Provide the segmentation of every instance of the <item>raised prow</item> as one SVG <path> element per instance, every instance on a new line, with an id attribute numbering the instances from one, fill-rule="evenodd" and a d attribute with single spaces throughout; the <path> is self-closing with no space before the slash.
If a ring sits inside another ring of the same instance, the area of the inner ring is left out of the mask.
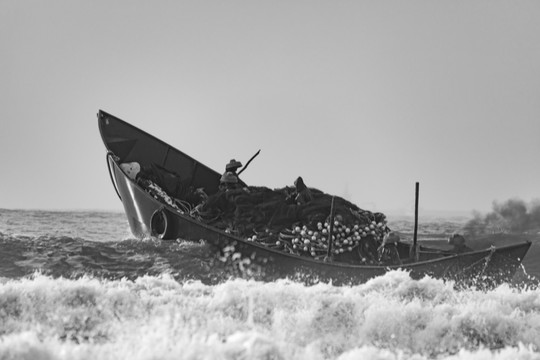
<path id="1" fill-rule="evenodd" d="M 196 188 L 203 188 L 207 194 L 215 193 L 218 189 L 220 174 L 189 156 L 155 137 L 120 119 L 101 110 L 98 112 L 98 119 L 101 136 L 107 150 L 119 158 L 120 163 L 138 162 L 143 167 L 148 167 L 153 164 L 161 166 L 171 172 L 177 173 L 181 178 Z"/>

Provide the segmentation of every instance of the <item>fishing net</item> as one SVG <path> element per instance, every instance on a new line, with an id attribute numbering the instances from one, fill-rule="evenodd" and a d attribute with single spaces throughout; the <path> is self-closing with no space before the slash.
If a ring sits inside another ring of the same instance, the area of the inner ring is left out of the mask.
<path id="1" fill-rule="evenodd" d="M 325 193 L 317 189 L 304 187 L 303 192 L 298 193 L 298 187 L 287 187 L 276 189 L 252 186 L 223 189 L 209 196 L 189 185 L 189 181 L 183 180 L 175 174 L 165 172 L 161 169 L 155 167 L 141 171 L 138 182 L 150 195 L 174 208 L 183 214 L 189 215 L 204 223 L 232 234 L 288 253 L 322 259 L 329 255 L 338 261 L 373 264 L 380 263 L 385 253 L 382 244 L 383 237 L 390 231 L 387 226 L 386 216 L 382 213 L 364 210 L 343 198 Z M 334 199 L 334 216 L 330 219 L 331 207 Z"/>
<path id="2" fill-rule="evenodd" d="M 273 190 L 265 187 L 251 187 L 221 191 L 211 196 L 202 205 L 198 206 L 194 215 L 201 221 L 230 233 L 292 254 L 310 256 L 321 260 L 330 255 L 343 261 L 373 263 L 379 262 L 378 250 L 385 234 L 389 231 L 384 214 L 361 209 L 354 204 L 340 197 L 330 195 L 310 187 L 311 201 L 304 203 L 295 202 L 297 195 L 293 186 Z M 334 218 L 330 218 L 333 197 L 334 199 Z M 330 244 L 330 231 L 332 231 L 332 244 Z"/>

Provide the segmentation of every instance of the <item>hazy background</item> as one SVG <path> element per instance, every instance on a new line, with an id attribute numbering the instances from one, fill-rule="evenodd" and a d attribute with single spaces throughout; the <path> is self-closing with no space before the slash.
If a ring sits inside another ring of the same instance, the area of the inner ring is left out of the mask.
<path id="1" fill-rule="evenodd" d="M 410 211 L 414 205 L 414 182 L 420 181 L 420 206 L 426 210 L 488 211 L 493 201 L 517 197 L 527 201 L 539 197 L 540 113 L 540 1 L 189 1 L 50 1 L 0 0 L 0 165 L 0 208 L 79 209 L 121 210 L 121 205 L 109 180 L 105 160 L 105 150 L 98 132 L 96 114 L 100 108 L 149 132 L 220 172 L 232 157 L 245 163 L 259 148 L 262 152 L 241 177 L 249 184 L 276 187 L 290 185 L 301 174 L 308 186 L 346 197 L 366 209 L 384 211 Z"/>

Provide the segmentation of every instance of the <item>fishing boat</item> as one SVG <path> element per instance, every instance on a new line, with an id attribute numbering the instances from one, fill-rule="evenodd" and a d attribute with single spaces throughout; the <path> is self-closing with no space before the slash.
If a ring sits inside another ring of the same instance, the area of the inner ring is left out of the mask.
<path id="1" fill-rule="evenodd" d="M 117 194 L 123 205 L 131 231 L 136 238 L 153 237 L 165 240 L 176 240 L 204 242 L 215 258 L 216 269 L 228 271 L 237 276 L 248 277 L 265 281 L 287 278 L 311 284 L 319 282 L 330 282 L 336 285 L 352 285 L 361 283 L 392 270 L 402 269 L 416 279 L 426 276 L 453 280 L 462 283 L 474 282 L 480 285 L 494 285 L 511 280 L 531 245 L 529 241 L 511 245 L 457 253 L 418 245 L 414 242 L 398 242 L 397 249 L 400 257 L 403 261 L 399 264 L 377 264 L 353 263 L 327 257 L 323 259 L 289 253 L 216 227 L 199 220 L 169 201 L 167 196 L 160 197 L 143 186 L 131 175 L 124 164 L 137 164 L 142 167 L 152 167 L 164 173 L 175 173 L 192 188 L 203 189 L 206 194 L 211 195 L 220 191 L 219 185 L 222 174 L 212 169 L 179 150 L 138 128 L 112 115 L 100 110 L 98 114 L 98 125 L 106 150 L 106 160 L 111 181 Z"/>

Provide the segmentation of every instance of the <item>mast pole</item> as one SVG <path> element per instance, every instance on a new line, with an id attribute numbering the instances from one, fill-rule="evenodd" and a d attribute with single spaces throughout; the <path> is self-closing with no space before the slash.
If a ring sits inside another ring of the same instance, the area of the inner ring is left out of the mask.
<path id="1" fill-rule="evenodd" d="M 418 261 L 417 237 L 418 229 L 418 214 L 419 192 L 419 182 L 416 182 L 415 187 L 415 220 L 414 227 L 413 244 L 413 248 L 411 249 L 413 253 L 415 261 Z"/>

